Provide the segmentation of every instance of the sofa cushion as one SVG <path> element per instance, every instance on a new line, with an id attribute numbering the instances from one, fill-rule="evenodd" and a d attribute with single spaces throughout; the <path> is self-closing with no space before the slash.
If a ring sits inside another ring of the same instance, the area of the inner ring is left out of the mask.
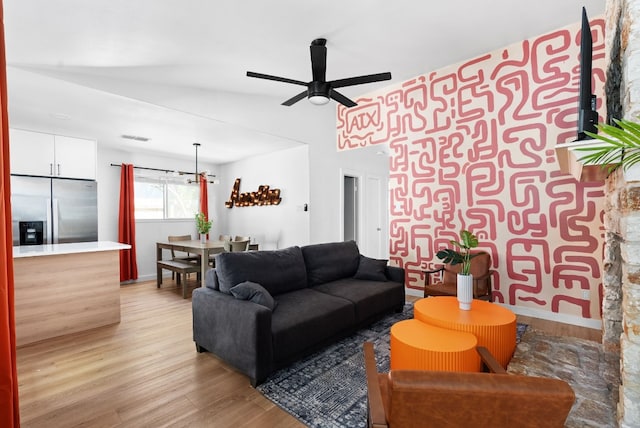
<path id="1" fill-rule="evenodd" d="M 355 325 L 355 318 L 354 305 L 347 300 L 327 294 L 314 291 L 308 288 L 278 295 L 278 309 L 273 313 L 272 322 L 272 334 L 274 358 L 277 361 L 303 352 L 309 348 Z"/>
<path id="2" fill-rule="evenodd" d="M 351 279 L 343 279 L 319 285 L 312 288 L 312 290 L 338 297 L 348 300 L 355 305 L 356 322 L 360 323 L 384 313 L 395 309 L 402 308 L 405 302 L 405 298 L 404 287 L 401 283 L 389 281 L 384 282 L 364 280 Z"/>
<path id="3" fill-rule="evenodd" d="M 244 282 L 236 285 L 230 289 L 230 293 L 237 299 L 244 300 L 248 300 L 266 307 L 273 311 L 276 307 L 277 303 L 266 289 L 259 284 L 249 281 Z"/>
<path id="4" fill-rule="evenodd" d="M 307 279 L 303 256 L 300 247 L 290 247 L 286 249 L 267 251 L 233 252 L 217 254 L 216 259 L 216 269 L 220 291 L 228 293 L 232 287 L 242 282 L 249 281 L 261 284 L 272 296 L 289 291 L 307 287 Z"/>
<path id="5" fill-rule="evenodd" d="M 357 245 L 354 240 L 346 242 L 328 243 L 310 245 L 302 247 L 302 252 L 306 269 L 309 286 L 313 286 L 343 278 L 352 278 L 358 269 L 360 255 Z"/>
<path id="6" fill-rule="evenodd" d="M 205 275 L 205 286 L 214 290 L 219 290 L 219 286 L 217 274 L 215 269 L 208 269 Z"/>
<path id="7" fill-rule="evenodd" d="M 386 281 L 387 279 L 385 273 L 387 262 L 387 260 L 374 259 L 361 255 L 360 257 L 358 269 L 354 277 L 356 279 L 378 281 Z"/>

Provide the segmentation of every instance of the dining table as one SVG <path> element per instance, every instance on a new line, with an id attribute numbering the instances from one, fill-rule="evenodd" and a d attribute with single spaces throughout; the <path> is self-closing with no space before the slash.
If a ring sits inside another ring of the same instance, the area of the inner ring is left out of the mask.
<path id="1" fill-rule="evenodd" d="M 171 250 L 190 253 L 199 255 L 200 259 L 201 279 L 201 286 L 204 281 L 206 272 L 210 268 L 209 263 L 210 255 L 225 252 L 224 241 L 216 240 L 208 240 L 204 242 L 200 240 L 186 240 L 184 241 L 161 241 L 156 243 L 157 257 L 157 261 L 165 260 L 163 257 L 163 250 Z M 159 270 L 158 275 L 163 274 Z"/>
<path id="2" fill-rule="evenodd" d="M 163 250 L 185 252 L 193 254 L 197 254 L 200 258 L 201 280 L 201 285 L 204 283 L 206 271 L 210 268 L 209 262 L 210 256 L 220 253 L 225 252 L 225 241 L 221 240 L 209 240 L 205 241 L 197 240 L 186 240 L 182 241 L 160 241 L 156 243 L 156 261 L 167 260 L 163 258 Z M 248 247 L 248 251 L 258 251 L 260 246 L 256 243 L 250 243 Z M 161 270 L 158 270 L 158 285 L 160 281 Z"/>

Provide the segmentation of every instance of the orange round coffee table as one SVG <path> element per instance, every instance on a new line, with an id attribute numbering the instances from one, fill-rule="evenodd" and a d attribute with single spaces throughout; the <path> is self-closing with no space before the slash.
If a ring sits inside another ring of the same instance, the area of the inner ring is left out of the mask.
<path id="1" fill-rule="evenodd" d="M 471 310 L 459 310 L 457 297 L 440 296 L 421 299 L 414 303 L 414 318 L 428 324 L 446 329 L 471 333 L 476 336 L 478 346 L 484 346 L 489 350 L 505 369 L 515 351 L 516 343 L 516 317 L 513 312 L 499 305 L 485 301 L 474 299 L 471 306 Z"/>
<path id="2" fill-rule="evenodd" d="M 475 349 L 477 344 L 477 338 L 469 333 L 452 331 L 429 325 L 415 319 L 410 319 L 395 323 L 391 328 L 390 335 L 390 369 L 395 370 L 422 370 L 445 371 L 462 371 L 475 372 L 480 371 L 480 359 Z"/>

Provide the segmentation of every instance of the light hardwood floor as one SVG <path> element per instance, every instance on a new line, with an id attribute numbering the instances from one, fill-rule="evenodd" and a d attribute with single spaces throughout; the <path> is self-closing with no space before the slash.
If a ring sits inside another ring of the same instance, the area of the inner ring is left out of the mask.
<path id="1" fill-rule="evenodd" d="M 18 373 L 22 427 L 189 427 L 305 427 L 301 423 L 268 400 L 250 386 L 247 377 L 238 373 L 209 353 L 197 354 L 192 337 L 191 299 L 182 299 L 181 289 L 176 289 L 171 281 L 164 282 L 162 290 L 156 288 L 154 281 L 121 286 L 121 320 L 119 324 L 52 339 L 18 348 Z M 568 335 L 582 336 L 588 329 L 543 322 L 537 328 Z M 536 323 L 536 319 L 529 319 L 530 325 Z"/>
<path id="2" fill-rule="evenodd" d="M 73 427 L 304 427 L 301 423 L 268 400 L 250 386 L 247 377 L 238 373 L 208 353 L 197 354 L 192 337 L 191 299 L 182 299 L 181 292 L 168 280 L 159 291 L 154 281 L 122 286 L 121 291 L 122 320 L 119 324 L 52 339 L 18 348 L 18 375 L 20 399 L 21 426 L 42 428 Z"/>

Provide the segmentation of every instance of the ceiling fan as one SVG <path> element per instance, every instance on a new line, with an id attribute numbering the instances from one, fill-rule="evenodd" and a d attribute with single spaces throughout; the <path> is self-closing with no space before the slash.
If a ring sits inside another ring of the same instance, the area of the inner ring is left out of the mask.
<path id="1" fill-rule="evenodd" d="M 354 101 L 341 94 L 334 89 L 338 88 L 387 80 L 391 80 L 391 73 L 387 72 L 335 80 L 326 82 L 326 59 L 327 51 L 325 38 L 319 38 L 312 41 L 310 47 L 312 71 L 312 81 L 306 82 L 270 75 L 248 71 L 246 76 L 251 77 L 264 79 L 299 85 L 308 87 L 307 89 L 282 103 L 282 105 L 290 106 L 304 98 L 307 97 L 312 104 L 321 105 L 328 103 L 330 98 L 348 107 L 352 107 L 357 105 Z"/>

